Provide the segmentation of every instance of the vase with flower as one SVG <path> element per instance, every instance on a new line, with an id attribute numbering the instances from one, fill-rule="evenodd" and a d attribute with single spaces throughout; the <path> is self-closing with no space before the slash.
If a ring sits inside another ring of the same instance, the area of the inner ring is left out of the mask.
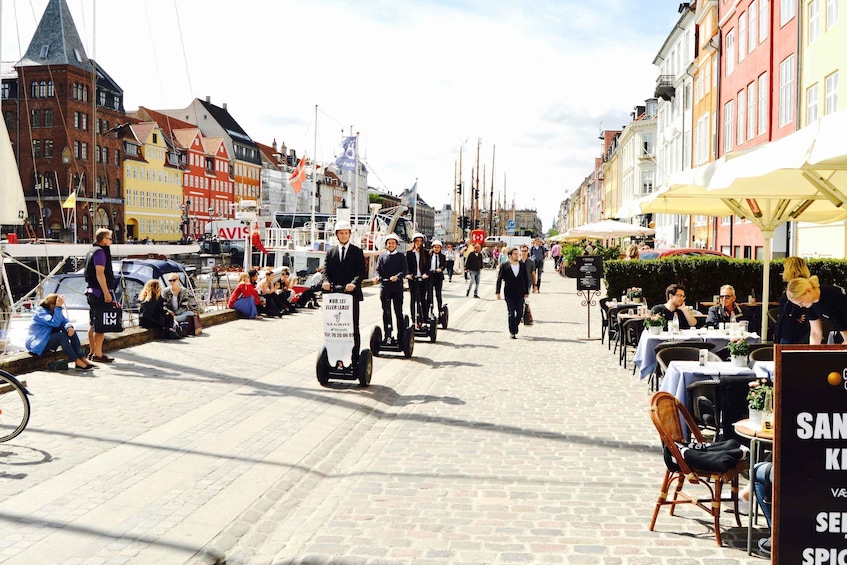
<path id="1" fill-rule="evenodd" d="M 634 303 L 641 303 L 643 296 L 643 292 L 642 288 L 638 287 L 631 287 L 627 289 L 627 297 Z"/>
<path id="2" fill-rule="evenodd" d="M 667 322 L 665 318 L 660 314 L 648 314 L 644 319 L 644 325 L 651 335 L 656 335 L 660 334 L 663 330 Z"/>
<path id="3" fill-rule="evenodd" d="M 768 409 L 773 409 L 769 405 L 773 400 L 773 386 L 770 380 L 766 378 L 760 378 L 748 383 L 749 389 L 747 397 L 750 423 L 753 429 L 758 429 L 762 427 L 763 421 L 763 413 Z"/>
<path id="4" fill-rule="evenodd" d="M 735 365 L 741 367 L 746 367 L 748 363 L 748 356 L 750 352 L 750 347 L 745 338 L 736 338 L 729 342 L 728 347 L 731 357 L 731 362 Z"/>

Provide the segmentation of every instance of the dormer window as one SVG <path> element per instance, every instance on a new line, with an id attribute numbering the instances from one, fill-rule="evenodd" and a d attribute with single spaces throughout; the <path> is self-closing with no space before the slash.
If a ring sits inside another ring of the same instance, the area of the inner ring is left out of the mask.
<path id="1" fill-rule="evenodd" d="M 46 45 L 43 45 L 40 51 L 40 58 L 42 59 L 46 59 L 48 55 L 49 51 L 49 44 L 44 44 Z"/>
<path id="2" fill-rule="evenodd" d="M 77 48 L 75 48 L 73 49 L 76 60 L 81 63 L 83 60 L 79 51 Z"/>

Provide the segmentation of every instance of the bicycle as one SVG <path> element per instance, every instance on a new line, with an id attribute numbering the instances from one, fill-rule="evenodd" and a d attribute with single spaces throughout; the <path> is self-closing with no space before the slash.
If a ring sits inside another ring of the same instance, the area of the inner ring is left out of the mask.
<path id="1" fill-rule="evenodd" d="M 20 381 L 7 372 L 0 370 L 0 442 L 5 442 L 16 437 L 25 429 L 30 417 L 30 405 L 28 396 L 32 395 Z"/>

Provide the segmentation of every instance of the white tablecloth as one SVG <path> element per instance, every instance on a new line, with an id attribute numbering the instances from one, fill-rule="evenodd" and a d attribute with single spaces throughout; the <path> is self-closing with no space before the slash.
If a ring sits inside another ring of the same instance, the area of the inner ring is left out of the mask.
<path id="1" fill-rule="evenodd" d="M 773 381 L 775 372 L 775 361 L 756 361 L 753 366 L 753 370 L 756 376 L 760 378 L 767 378 Z"/>
<path id="2" fill-rule="evenodd" d="M 754 371 L 747 367 L 736 366 L 729 362 L 707 362 L 705 366 L 700 366 L 698 361 L 672 361 L 669 365 L 661 385 L 661 390 L 672 394 L 681 401 L 683 405 L 688 406 L 687 386 L 697 381 L 710 379 L 722 375 L 740 375 L 749 374 L 752 381 L 754 377 Z"/>
<path id="3" fill-rule="evenodd" d="M 760 339 L 757 333 L 747 333 L 739 336 L 731 335 L 719 330 L 696 329 L 683 331 L 677 334 L 671 334 L 665 331 L 657 335 L 651 334 L 646 330 L 642 333 L 634 358 L 634 362 L 638 369 L 639 380 L 647 377 L 654 371 L 657 362 L 655 349 L 658 344 L 668 341 L 704 341 L 714 343 L 716 350 L 725 347 L 732 338 L 743 337 L 750 343 L 758 343 Z"/>

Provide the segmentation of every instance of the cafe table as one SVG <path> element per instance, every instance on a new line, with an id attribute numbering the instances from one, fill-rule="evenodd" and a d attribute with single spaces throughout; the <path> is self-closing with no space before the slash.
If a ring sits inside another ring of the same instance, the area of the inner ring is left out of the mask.
<path id="1" fill-rule="evenodd" d="M 772 445 L 774 440 L 774 430 L 762 430 L 760 426 L 754 426 L 750 420 L 745 419 L 733 424 L 736 433 L 740 436 L 750 440 L 750 465 L 749 469 L 750 491 L 748 510 L 747 549 L 748 555 L 752 555 L 752 532 L 756 519 L 757 513 L 754 513 L 754 507 L 755 493 L 753 488 L 754 474 L 754 469 L 758 459 L 758 452 L 761 447 Z"/>
<path id="2" fill-rule="evenodd" d="M 691 384 L 695 382 L 721 376 L 732 375 L 751 375 L 751 380 L 754 374 L 753 370 L 745 366 L 737 366 L 729 362 L 707 362 L 701 366 L 698 361 L 671 361 L 663 379 L 660 390 L 672 393 L 685 407 L 689 406 L 687 388 Z"/>
<path id="3" fill-rule="evenodd" d="M 731 334 L 724 330 L 701 328 L 685 330 L 673 334 L 667 331 L 656 334 L 652 334 L 645 330 L 642 334 L 634 358 L 634 362 L 638 370 L 639 379 L 643 379 L 651 375 L 657 364 L 655 347 L 660 343 L 672 341 L 702 341 L 714 343 L 717 350 L 726 346 L 732 339 L 743 338 L 750 343 L 757 343 L 761 340 L 756 332 L 747 332 Z"/>

